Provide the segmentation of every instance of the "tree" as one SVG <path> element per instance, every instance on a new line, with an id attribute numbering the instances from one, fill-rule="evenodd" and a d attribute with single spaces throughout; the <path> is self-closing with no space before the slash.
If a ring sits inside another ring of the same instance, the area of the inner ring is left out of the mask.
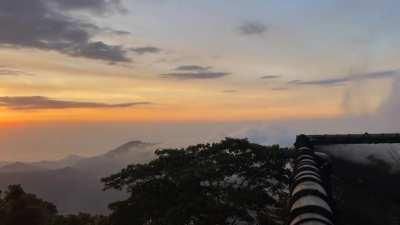
<path id="1" fill-rule="evenodd" d="M 32 194 L 25 193 L 25 192 L 20 185 L 10 185 L 7 190 L 4 194 L 0 195 L 0 225 L 46 225 L 50 223 L 52 217 L 57 214 L 56 206 L 51 203 L 45 201 Z"/>
<path id="2" fill-rule="evenodd" d="M 84 213 L 80 213 L 76 215 L 59 215 L 54 218 L 53 221 L 52 225 L 109 225 L 108 221 L 108 217 L 104 216 L 92 215 Z"/>
<path id="3" fill-rule="evenodd" d="M 86 213 L 80 213 L 76 215 L 58 215 L 56 206 L 53 204 L 43 200 L 32 194 L 26 193 L 20 185 L 10 185 L 5 193 L 0 195 L 0 225 L 109 225 L 107 216 L 84 214 Z"/>
<path id="4" fill-rule="evenodd" d="M 272 221 L 264 217 L 267 208 L 282 208 L 287 191 L 289 172 L 286 167 L 288 161 L 287 152 L 276 146 L 268 147 L 251 143 L 245 139 L 235 139 L 227 138 L 219 143 L 191 146 L 185 149 L 165 149 L 156 151 L 157 158 L 149 163 L 130 165 L 118 173 L 102 179 L 106 189 L 125 189 L 130 195 L 128 199 L 111 204 L 110 224 L 115 225 L 182 225 L 191 224 L 195 225 L 258 224 L 262 221 Z"/>

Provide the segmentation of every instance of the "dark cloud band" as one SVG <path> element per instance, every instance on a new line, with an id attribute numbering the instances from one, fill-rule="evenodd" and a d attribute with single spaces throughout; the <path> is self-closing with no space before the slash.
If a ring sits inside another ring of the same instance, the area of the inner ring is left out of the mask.
<path id="1" fill-rule="evenodd" d="M 331 86 L 342 85 L 346 83 L 351 82 L 365 80 L 380 79 L 387 78 L 396 77 L 400 75 L 400 71 L 398 70 L 386 70 L 384 71 L 380 71 L 368 73 L 354 74 L 349 76 L 345 76 L 337 78 L 333 78 L 317 80 L 310 81 L 296 80 L 295 80 L 288 82 L 288 84 L 295 85 L 306 85 L 327 86 Z"/>
<path id="2" fill-rule="evenodd" d="M 132 102 L 117 104 L 111 104 L 92 102 L 82 102 L 74 101 L 58 100 L 45 97 L 41 96 L 16 96 L 18 97 L 12 96 L 5 96 L 0 98 L 0 106 L 9 108 L 15 110 L 45 109 L 57 109 L 80 108 L 123 108 L 136 106 L 141 105 L 145 105 L 152 104 L 149 102 Z"/>
<path id="3" fill-rule="evenodd" d="M 279 78 L 282 76 L 276 75 L 265 75 L 267 76 L 262 76 L 261 79 L 274 79 Z"/>
<path id="4" fill-rule="evenodd" d="M 0 0 L 0 27 L 5 27 L 8 29 L 0 29 L 0 46 L 5 47 L 14 47 L 33 48 L 45 50 L 53 50 L 64 54 L 112 62 L 130 62 L 125 49 L 119 45 L 111 45 L 98 41 L 92 41 L 95 34 L 101 32 L 101 28 L 91 23 L 80 20 L 70 16 L 64 11 L 71 10 L 80 10 L 108 12 L 115 11 L 115 7 L 121 7 L 119 1 L 113 0 L 110 1 L 102 0 Z"/>
<path id="5" fill-rule="evenodd" d="M 244 35 L 253 36 L 258 35 L 262 35 L 267 32 L 267 27 L 266 25 L 259 22 L 247 22 L 238 27 L 240 34 Z"/>
<path id="6" fill-rule="evenodd" d="M 206 71 L 211 69 L 211 67 L 207 66 L 191 65 L 181 65 L 174 69 L 178 71 Z"/>
<path id="7" fill-rule="evenodd" d="M 150 53 L 157 53 L 161 52 L 161 49 L 156 47 L 150 46 L 145 46 L 147 47 L 142 47 L 130 48 L 129 50 L 135 53 L 140 55 Z"/>
<path id="8" fill-rule="evenodd" d="M 97 13 L 103 14 L 114 13 L 116 12 L 121 13 L 125 13 L 126 9 L 122 6 L 121 1 L 122 0 L 46 0 L 43 2 L 47 2 L 53 6 L 56 7 L 61 10 L 87 10 L 94 13 L 99 14 Z"/>
<path id="9" fill-rule="evenodd" d="M 174 78 L 182 80 L 195 79 L 215 79 L 223 77 L 228 75 L 231 73 L 222 72 L 218 72 L 206 71 L 204 72 L 187 72 L 171 73 L 161 74 L 161 76 L 166 77 Z"/>
<path id="10" fill-rule="evenodd" d="M 25 71 L 20 70 L 16 69 L 3 66 L 0 66 L 0 76 L 19 76 L 23 75 L 25 76 L 29 76 L 33 75 L 33 74 L 25 72 Z"/>
<path id="11" fill-rule="evenodd" d="M 177 67 L 176 67 L 173 72 L 162 74 L 161 75 L 161 76 L 183 80 L 194 79 L 216 79 L 229 75 L 231 74 L 226 72 L 212 71 L 212 67 L 207 66 L 191 65 L 182 65 Z"/>

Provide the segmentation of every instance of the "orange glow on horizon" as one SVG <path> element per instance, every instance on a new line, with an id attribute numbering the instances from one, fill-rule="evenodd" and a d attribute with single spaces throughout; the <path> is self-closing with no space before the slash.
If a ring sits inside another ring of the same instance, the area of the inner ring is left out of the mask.
<path id="1" fill-rule="evenodd" d="M 136 107 L 138 108 L 115 109 L 54 109 L 22 111 L 16 110 L 4 109 L 0 110 L 0 125 L 9 125 L 36 122 L 42 123 L 51 122 L 145 122 L 232 122 L 255 121 L 267 121 L 283 119 L 322 118 L 327 117 L 333 117 L 341 115 L 342 111 L 336 107 L 315 107 L 310 110 L 306 107 L 288 107 L 260 108 L 240 108 L 234 109 L 206 107 L 181 108 L 177 109 L 152 107 Z"/>

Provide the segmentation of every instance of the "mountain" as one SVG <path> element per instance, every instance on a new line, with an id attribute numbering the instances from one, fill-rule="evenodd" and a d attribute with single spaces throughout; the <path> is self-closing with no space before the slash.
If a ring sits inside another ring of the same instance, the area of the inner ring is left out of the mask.
<path id="1" fill-rule="evenodd" d="M 0 173 L 0 189 L 4 190 L 8 184 L 21 184 L 27 192 L 34 193 L 40 197 L 56 204 L 59 211 L 66 214 L 81 212 L 88 212 L 96 214 L 102 214 L 107 213 L 107 205 L 111 202 L 115 201 L 124 197 L 125 193 L 114 191 L 110 191 L 104 192 L 98 178 L 72 168 L 66 168 L 62 169 L 26 172 L 20 172 Z"/>
<path id="2" fill-rule="evenodd" d="M 80 160 L 86 158 L 78 155 L 69 155 L 64 158 L 57 160 L 52 161 L 46 160 L 34 162 L 8 162 L 4 161 L 0 162 L 0 172 L 17 172 L 30 171 L 52 169 L 61 169 L 67 167 L 71 167 Z"/>
<path id="3" fill-rule="evenodd" d="M 146 143 L 139 141 L 131 141 L 120 146 L 104 154 L 98 156 L 86 158 L 78 161 L 78 162 L 72 166 L 80 171 L 84 171 L 99 176 L 106 176 L 113 172 L 117 172 L 128 165 L 134 163 L 141 163 L 146 162 L 154 158 L 154 151 L 158 145 L 150 143 Z"/>
<path id="4" fill-rule="evenodd" d="M 0 173 L 11 172 L 24 172 L 35 171 L 44 170 L 46 169 L 32 164 L 19 162 L 14 162 L 16 163 L 10 163 L 0 167 Z"/>
<path id="5" fill-rule="evenodd" d="M 30 163 L 32 165 L 37 166 L 42 168 L 51 169 L 59 169 L 67 167 L 71 167 L 79 161 L 86 158 L 78 155 L 69 155 L 62 159 L 54 161 L 42 161 Z"/>
<path id="6" fill-rule="evenodd" d="M 0 167 L 0 190 L 4 190 L 9 184 L 21 184 L 27 192 L 34 193 L 40 197 L 56 204 L 60 212 L 68 214 L 71 213 L 84 212 L 96 214 L 103 214 L 108 212 L 108 204 L 126 197 L 125 193 L 117 191 L 103 191 L 103 186 L 100 180 L 103 177 L 117 172 L 129 164 L 150 161 L 154 156 L 154 151 L 159 145 L 137 141 L 133 141 L 124 144 L 101 155 L 86 158 L 74 155 L 69 156 L 61 160 L 53 161 L 44 161 L 29 163 L 11 163 Z"/>
<path id="7" fill-rule="evenodd" d="M 2 161 L 0 161 L 0 167 L 2 167 L 8 164 L 10 164 L 10 162 Z"/>

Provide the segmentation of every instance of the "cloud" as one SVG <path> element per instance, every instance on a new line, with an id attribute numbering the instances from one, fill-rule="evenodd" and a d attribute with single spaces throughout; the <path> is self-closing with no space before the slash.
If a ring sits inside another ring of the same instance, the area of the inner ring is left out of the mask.
<path id="1" fill-rule="evenodd" d="M 387 98 L 381 104 L 377 114 L 384 118 L 386 118 L 386 124 L 393 126 L 398 130 L 400 126 L 400 122 L 398 122 L 398 117 L 400 110 L 400 101 L 399 97 L 400 95 L 400 76 L 399 78 L 395 79 L 392 85 L 391 92 Z"/>
<path id="2" fill-rule="evenodd" d="M 279 125 L 275 124 L 271 125 L 262 124 L 258 125 L 253 125 L 239 129 L 227 135 L 231 137 L 242 138 L 247 138 L 251 141 L 257 143 L 265 145 L 273 145 L 278 144 L 286 147 L 288 146 L 292 146 L 295 140 L 296 132 L 284 125 Z"/>
<path id="3" fill-rule="evenodd" d="M 274 87 L 269 90 L 276 91 L 280 91 L 289 90 L 289 88 L 287 87 Z"/>
<path id="4" fill-rule="evenodd" d="M 70 55 L 90 58 L 97 59 L 114 62 L 127 62 L 132 61 L 126 57 L 126 52 L 121 45 L 108 45 L 103 42 L 99 41 L 97 42 L 91 42 L 79 45 L 65 51 Z"/>
<path id="5" fill-rule="evenodd" d="M 16 76 L 27 75 L 25 76 L 29 75 L 30 76 L 34 74 L 29 73 L 19 70 L 13 68 L 9 68 L 4 66 L 0 66 L 0 76 Z"/>
<path id="6" fill-rule="evenodd" d="M 181 65 L 174 69 L 178 71 L 206 71 L 211 69 L 211 67 L 207 66 L 190 65 Z"/>
<path id="7" fill-rule="evenodd" d="M 0 106 L 6 107 L 15 110 L 20 110 L 43 109 L 56 109 L 79 108 L 122 108 L 131 107 L 139 105 L 143 105 L 152 104 L 149 102 L 132 102 L 117 104 L 111 104 L 92 102 L 87 102 L 71 101 L 51 99 L 51 98 L 40 96 L 16 96 L 18 97 L 10 96 L 0 97 Z"/>
<path id="8" fill-rule="evenodd" d="M 1 76 L 6 75 L 21 75 L 22 73 L 23 72 L 15 70 L 9 69 L 1 69 L 0 67 L 0 74 Z"/>
<path id="9" fill-rule="evenodd" d="M 161 76 L 174 78 L 183 80 L 192 79 L 214 79 L 223 77 L 228 75 L 231 73 L 223 72 L 215 72 L 207 71 L 205 72 L 187 72 L 175 73 L 171 73 L 161 74 Z"/>
<path id="10" fill-rule="evenodd" d="M 110 45 L 100 41 L 92 41 L 95 35 L 102 32 L 102 29 L 93 24 L 73 17 L 65 11 L 68 10 L 79 10 L 109 12 L 113 11 L 113 7 L 109 8 L 108 6 L 118 6 L 120 1 L 92 0 L 11 0 L 2 0 L 0 3 L 0 27 L 8 29 L 0 29 L 0 47 L 36 48 L 36 49 L 56 51 L 68 55 L 100 60 L 111 62 L 128 62 L 130 61 L 122 45 Z"/>
<path id="11" fill-rule="evenodd" d="M 282 76 L 276 75 L 265 75 L 267 76 L 263 76 L 259 79 L 274 79 L 279 78 Z"/>
<path id="12" fill-rule="evenodd" d="M 128 31 L 123 30 L 115 29 L 108 27 L 102 27 L 101 30 L 102 33 L 112 35 L 120 36 L 124 36 L 131 35 L 132 33 Z"/>
<path id="13" fill-rule="evenodd" d="M 311 85 L 328 86 L 332 86 L 341 85 L 348 81 L 347 79 L 343 78 L 339 78 L 335 79 L 327 79 L 311 81 L 295 80 L 289 81 L 288 84 L 297 85 Z"/>
<path id="14" fill-rule="evenodd" d="M 122 6 L 121 0 L 44 0 L 44 2 L 47 2 L 53 6 L 54 6 L 61 10 L 87 10 L 94 13 L 98 14 L 98 13 L 102 14 L 115 13 L 113 12 L 125 13 L 126 9 Z"/>
<path id="15" fill-rule="evenodd" d="M 379 71 L 367 73 L 354 74 L 349 76 L 345 76 L 337 78 L 333 78 L 317 80 L 308 81 L 298 80 L 289 81 L 288 84 L 297 85 L 306 85 L 327 86 L 333 86 L 342 85 L 346 83 L 351 82 L 365 80 L 381 79 L 386 78 L 391 78 L 396 77 L 400 74 L 400 70 L 385 70 L 383 71 Z"/>
<path id="16" fill-rule="evenodd" d="M 254 22 L 254 21 L 252 22 L 247 22 L 240 25 L 238 29 L 241 34 L 244 35 L 253 36 L 262 35 L 266 33 L 268 29 L 266 25 L 259 22 Z"/>
<path id="17" fill-rule="evenodd" d="M 142 47 L 130 48 L 129 50 L 135 53 L 140 55 L 148 53 L 157 53 L 161 52 L 161 49 L 156 47 L 150 46 L 145 46 L 147 47 Z"/>
<path id="18" fill-rule="evenodd" d="M 181 65 L 174 69 L 174 70 L 179 72 L 173 72 L 169 73 L 161 74 L 161 76 L 174 78 L 182 80 L 193 79 L 213 79 L 220 78 L 231 74 L 227 72 L 210 71 L 211 67 L 206 66 L 190 65 Z"/>
<path id="19" fill-rule="evenodd" d="M 221 92 L 228 93 L 237 93 L 238 91 L 239 90 L 227 89 L 229 90 L 224 90 Z"/>
<path id="20" fill-rule="evenodd" d="M 227 135 L 229 136 L 247 138 L 255 142 L 268 145 L 275 144 L 279 144 L 285 146 L 292 146 L 295 140 L 296 135 L 301 134 L 333 134 L 362 133 L 398 133 L 400 125 L 399 117 L 400 107 L 400 77 L 393 79 L 391 92 L 388 96 L 374 113 L 351 115 L 344 115 L 332 118 L 291 119 L 252 124 L 246 124 L 241 128 Z M 350 145 L 345 145 L 319 146 L 317 150 L 326 152 L 336 157 L 360 163 L 369 164 L 372 162 L 367 158 L 371 155 L 383 160 L 392 166 L 393 171 L 400 171 L 400 165 L 398 160 L 394 160 L 394 157 L 398 158 L 400 154 L 400 144 L 354 144 Z M 378 72 L 367 76 L 371 79 L 377 76 Z"/>

